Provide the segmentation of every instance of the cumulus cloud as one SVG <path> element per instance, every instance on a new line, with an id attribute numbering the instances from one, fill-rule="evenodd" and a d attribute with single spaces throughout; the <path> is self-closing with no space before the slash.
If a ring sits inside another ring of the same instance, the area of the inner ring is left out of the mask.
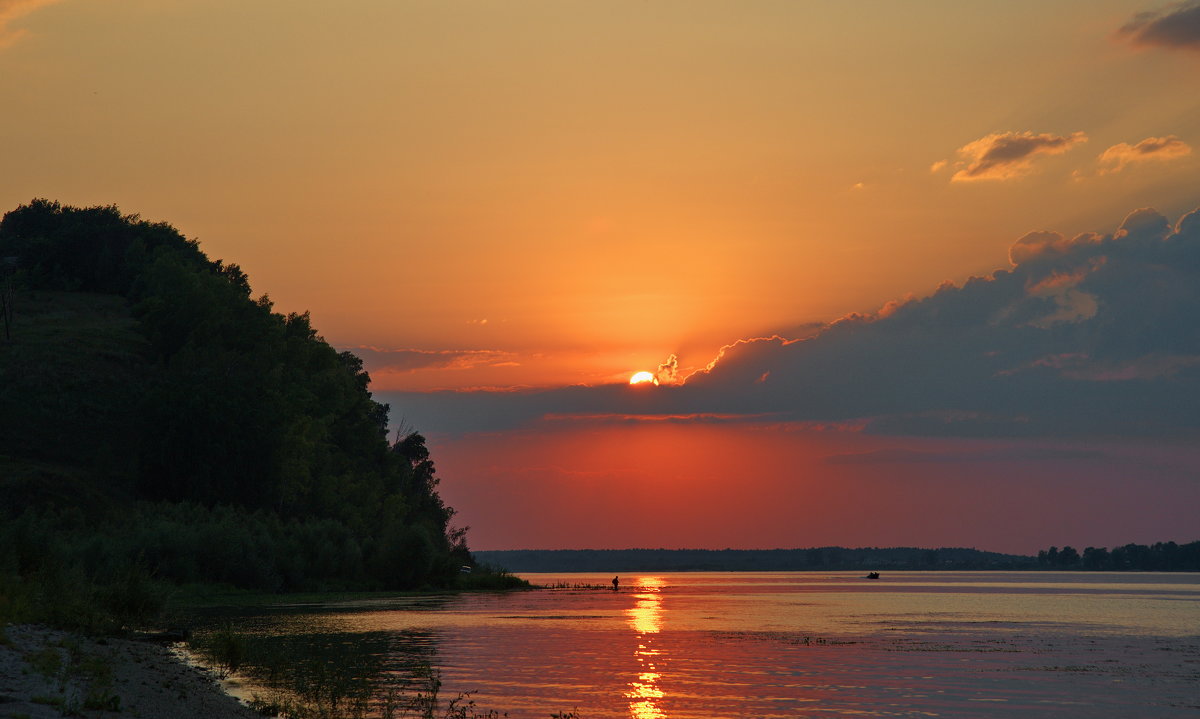
<path id="1" fill-rule="evenodd" d="M 13 29 L 12 24 L 40 7 L 57 2 L 57 0 L 0 0 L 0 48 L 6 47 L 17 41 L 26 31 L 22 29 Z"/>
<path id="2" fill-rule="evenodd" d="M 1200 0 L 1189 0 L 1173 4 L 1156 11 L 1139 13 L 1117 31 L 1117 36 L 1137 46 L 1154 46 L 1200 50 Z"/>
<path id="3" fill-rule="evenodd" d="M 881 311 L 844 317 L 798 339 L 779 335 L 740 340 L 726 345 L 712 362 L 683 381 L 639 392 L 626 386 L 577 387 L 509 393 L 387 394 L 381 396 L 423 429 L 459 431 L 498 429 L 575 415 L 602 422 L 604 417 L 669 417 L 673 421 L 738 421 L 857 427 L 876 434 L 958 437 L 1079 437 L 1193 435 L 1200 430 L 1200 234 L 1200 209 L 1172 223 L 1151 208 L 1132 211 L 1114 232 L 1067 235 L 1046 230 L 1019 237 L 1009 254 L 1013 266 L 957 285 L 946 283 L 928 296 L 890 303 Z"/>
<path id="4" fill-rule="evenodd" d="M 996 132 L 967 144 L 957 150 L 958 159 L 954 164 L 955 171 L 950 181 L 959 182 L 994 180 L 1006 180 L 1026 175 L 1032 171 L 1034 163 L 1038 158 L 1065 153 L 1088 139 L 1084 132 L 1078 131 L 1068 135 L 1038 134 L 1026 132 Z M 931 166 L 933 173 L 948 165 L 945 160 Z"/>
<path id="5" fill-rule="evenodd" d="M 671 384 L 677 381 L 679 371 L 677 354 L 672 353 L 665 362 L 659 365 L 655 374 L 656 381 L 660 384 Z"/>
<path id="6" fill-rule="evenodd" d="M 1017 240 L 1009 249 L 1010 264 L 1016 265 L 1037 261 L 1044 258 L 1065 256 L 1077 245 L 1101 241 L 1101 236 L 1094 233 L 1084 233 L 1068 239 L 1060 233 L 1051 231 L 1034 231 L 1028 233 Z"/>
<path id="7" fill-rule="evenodd" d="M 1133 145 L 1122 143 L 1111 146 L 1099 156 L 1100 174 L 1107 174 L 1121 171 L 1130 165 L 1152 161 L 1161 161 L 1177 159 L 1189 155 L 1193 148 L 1175 136 L 1171 135 L 1163 137 L 1149 137 Z"/>
<path id="8" fill-rule="evenodd" d="M 957 285 L 944 286 L 931 296 L 901 304 L 886 314 L 850 317 L 833 324 L 813 339 L 788 345 L 766 339 L 732 347 L 686 388 L 722 400 L 710 407 L 774 410 L 802 420 L 868 418 L 873 431 L 925 434 L 1062 435 L 1113 432 L 1171 432 L 1200 429 L 1200 305 L 1200 215 L 1192 212 L 1173 228 L 1162 215 L 1148 208 L 1131 213 L 1114 233 L 1067 236 L 1051 232 L 1030 233 L 1016 241 L 1010 255 L 1015 267 Z M 770 392 L 761 391 L 751 379 L 770 371 Z"/>

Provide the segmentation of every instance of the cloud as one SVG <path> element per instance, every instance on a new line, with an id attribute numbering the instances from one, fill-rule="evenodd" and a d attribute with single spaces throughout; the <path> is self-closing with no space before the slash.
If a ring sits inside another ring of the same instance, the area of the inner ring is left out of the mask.
<path id="1" fill-rule="evenodd" d="M 361 358 L 374 371 L 389 372 L 409 372 L 428 369 L 467 369 L 483 366 L 501 366 L 514 364 L 515 354 L 498 350 L 432 350 L 410 349 L 387 349 L 372 347 L 352 347 L 346 348 Z"/>
<path id="2" fill-rule="evenodd" d="M 571 416 L 582 421 L 626 421 L 633 416 L 689 421 L 856 426 L 868 433 L 954 437 L 1038 437 L 1191 436 L 1200 431 L 1200 244 L 1200 209 L 1172 224 L 1153 208 L 1132 211 L 1114 232 L 1067 235 L 1043 230 L 1019 237 L 1010 251 L 1011 267 L 957 285 L 945 283 L 928 296 L 890 303 L 878 312 L 849 315 L 796 339 L 778 335 L 737 340 L 725 346 L 711 363 L 679 382 L 641 391 L 625 386 L 574 387 L 503 393 L 383 393 L 382 398 L 424 431 L 473 431 L 503 429 Z"/>
<path id="3" fill-rule="evenodd" d="M 27 31 L 23 29 L 11 29 L 11 24 L 41 7 L 52 4 L 58 0 L 0 0 L 0 48 L 10 46 L 22 37 Z"/>
<path id="4" fill-rule="evenodd" d="M 1156 11 L 1139 13 L 1117 31 L 1117 37 L 1126 40 L 1136 46 L 1152 46 L 1200 50 L 1200 0 L 1189 0 L 1184 2 L 1173 4 Z"/>
<path id="5" fill-rule="evenodd" d="M 744 348 L 758 347 L 777 344 L 783 346 L 798 341 L 778 335 L 773 335 L 768 337 L 749 338 L 736 340 L 732 343 L 721 347 L 715 358 L 704 367 L 688 376 L 684 381 L 690 381 L 693 377 L 706 373 L 711 370 L 724 359 L 727 353 L 734 352 L 752 351 Z"/>
<path id="6" fill-rule="evenodd" d="M 1161 214 L 1146 208 L 1132 212 L 1110 236 L 1088 233 L 1070 239 L 1053 232 L 1030 233 L 1019 239 L 1009 254 L 1016 267 L 969 280 L 961 286 L 945 285 L 931 296 L 894 306 L 888 314 L 855 315 L 834 323 L 813 339 L 787 345 L 773 340 L 756 340 L 732 347 L 685 388 L 708 396 L 707 411 L 776 411 L 798 420 L 869 418 L 868 430 L 888 433 L 983 435 L 1169 434 L 1200 429 L 1200 299 L 1200 215 L 1192 212 L 1173 228 Z M 766 392 L 751 380 L 769 371 Z"/>
<path id="7" fill-rule="evenodd" d="M 965 145 L 957 150 L 958 161 L 954 165 L 956 171 L 950 179 L 954 182 L 993 180 L 1007 180 L 1025 175 L 1032 171 L 1034 161 L 1040 157 L 1062 154 L 1088 139 L 1084 132 L 1079 131 L 1063 136 L 1046 133 L 1038 134 L 1026 132 L 1001 132 L 993 133 Z M 931 165 L 931 171 L 935 173 L 947 165 L 946 160 Z"/>
<path id="8" fill-rule="evenodd" d="M 770 414 L 762 415 L 727 414 L 709 413 L 673 414 L 611 414 L 607 413 L 593 414 L 576 413 L 562 414 L 549 413 L 541 418 L 551 422 L 571 421 L 576 422 L 588 422 L 601 421 L 607 423 L 669 423 L 673 422 L 684 423 L 713 423 L 736 422 L 743 423 L 749 420 L 768 420 L 772 418 Z"/>
<path id="9" fill-rule="evenodd" d="M 901 448 L 890 448 L 866 452 L 831 455 L 824 458 L 824 463 L 838 465 L 882 464 L 886 465 L 911 464 L 974 463 L 981 461 L 1007 461 L 1011 462 L 1100 460 L 1109 458 L 1104 452 L 1092 449 L 1065 447 L 1027 447 L 1018 445 L 978 450 L 956 450 L 926 451 Z"/>
<path id="10" fill-rule="evenodd" d="M 1059 370 L 1064 378 L 1100 382 L 1138 380 L 1154 380 L 1174 377 L 1182 370 L 1200 365 L 1200 355 L 1194 356 L 1151 354 L 1120 362 L 1095 362 L 1087 353 L 1067 353 L 1060 355 L 1053 355 L 1037 359 L 1024 369 L 1047 367 Z"/>
<path id="11" fill-rule="evenodd" d="M 1010 247 L 1009 256 L 1011 264 L 1016 265 L 1038 261 L 1038 259 L 1060 257 L 1069 254 L 1076 245 L 1099 242 L 1101 237 L 1094 233 L 1086 233 L 1078 235 L 1068 240 L 1065 236 L 1058 232 L 1046 231 L 1033 231 L 1021 237 Z"/>
<path id="12" fill-rule="evenodd" d="M 1189 155 L 1193 151 L 1190 146 L 1175 136 L 1171 135 L 1163 137 L 1149 137 L 1132 146 L 1127 143 L 1120 143 L 1108 148 L 1099 156 L 1100 174 L 1107 174 L 1121 171 L 1131 164 L 1135 164 L 1151 161 L 1162 161 L 1175 159 Z"/>
<path id="13" fill-rule="evenodd" d="M 671 384 L 677 381 L 679 371 L 677 354 L 672 353 L 665 362 L 659 365 L 655 374 L 655 379 L 658 384 Z"/>

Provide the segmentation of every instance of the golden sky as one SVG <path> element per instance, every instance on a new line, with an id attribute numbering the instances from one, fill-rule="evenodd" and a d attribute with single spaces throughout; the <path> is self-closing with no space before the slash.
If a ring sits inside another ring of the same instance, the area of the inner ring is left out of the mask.
<path id="1" fill-rule="evenodd" d="M 0 126 L 5 142 L 0 204 L 8 209 L 39 195 L 74 204 L 108 204 L 177 226 L 213 256 L 240 263 L 282 311 L 311 310 L 325 337 L 339 346 L 458 354 L 425 370 L 376 368 L 376 386 L 400 389 L 608 382 L 678 354 L 684 367 L 704 366 L 726 342 L 821 322 L 1007 265 L 1007 247 L 1028 230 L 1111 231 L 1128 210 L 1147 205 L 1175 217 L 1197 204 L 1198 158 L 1190 153 L 1152 161 L 1099 160 L 1113 147 L 1173 136 L 1187 149 L 1200 140 L 1196 85 L 1200 53 L 1139 45 L 1117 32 L 1148 5 L 1117 1 L 970 3 L 706 2 L 223 2 L 211 0 L 0 0 Z M 1003 171 L 968 179 L 973 143 L 1024 135 L 1064 140 Z"/>

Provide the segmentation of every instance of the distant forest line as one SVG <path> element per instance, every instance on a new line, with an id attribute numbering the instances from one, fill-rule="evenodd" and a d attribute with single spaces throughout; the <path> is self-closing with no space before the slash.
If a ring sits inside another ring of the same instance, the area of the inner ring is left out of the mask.
<path id="1" fill-rule="evenodd" d="M 1129 544 L 1111 549 L 1088 547 L 1081 553 L 1070 546 L 1042 550 L 1035 556 L 1006 554 L 967 548 L 860 548 L 830 547 L 787 549 L 650 549 L 498 550 L 473 552 L 477 560 L 513 572 L 716 571 L 845 571 L 898 570 L 1080 570 L 1103 571 L 1200 571 L 1200 540 L 1182 545 L 1172 542 L 1149 545 Z"/>

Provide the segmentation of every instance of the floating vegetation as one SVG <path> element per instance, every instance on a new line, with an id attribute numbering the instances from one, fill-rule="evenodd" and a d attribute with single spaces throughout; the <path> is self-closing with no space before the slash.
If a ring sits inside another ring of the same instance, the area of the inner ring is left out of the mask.
<path id="1" fill-rule="evenodd" d="M 250 697 L 249 706 L 262 715 L 291 719 L 363 719 L 368 716 L 383 719 L 500 719 L 508 714 L 478 707 L 469 691 L 445 700 L 441 697 L 442 678 L 431 662 L 432 643 L 429 636 L 420 632 L 398 633 L 272 635 L 236 633 L 228 623 L 218 629 L 200 633 L 191 646 L 208 662 L 217 665 L 224 675 L 236 671 L 264 689 Z"/>
<path id="2" fill-rule="evenodd" d="M 562 582 L 549 583 L 551 584 L 536 585 L 539 589 L 560 590 L 612 590 L 612 586 L 608 584 L 580 583 Z"/>

